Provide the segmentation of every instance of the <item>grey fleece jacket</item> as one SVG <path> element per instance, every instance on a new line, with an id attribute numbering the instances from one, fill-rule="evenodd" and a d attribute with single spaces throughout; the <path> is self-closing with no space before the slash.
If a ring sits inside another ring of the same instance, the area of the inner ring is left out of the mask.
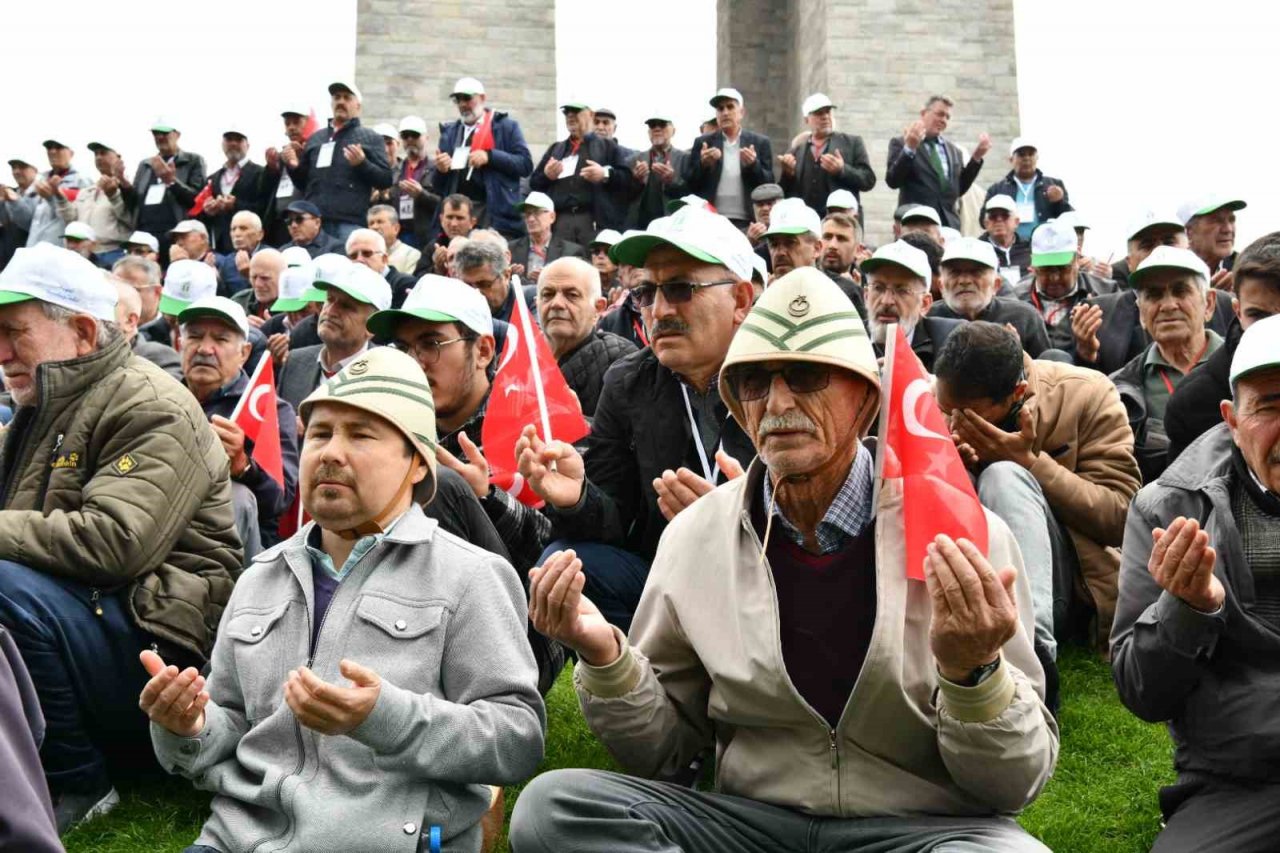
<path id="1" fill-rule="evenodd" d="M 237 583 L 222 621 L 212 658 L 205 728 L 196 738 L 181 738 L 153 724 L 152 740 L 161 765 L 216 793 L 210 818 L 196 842 L 230 853 L 368 851 L 413 853 L 428 827 L 440 825 L 445 851 L 478 851 L 481 837 L 478 822 L 490 804 L 489 784 L 512 784 L 530 777 L 544 754 L 545 710 L 537 689 L 537 670 L 526 636 L 526 605 L 517 575 L 507 562 L 443 531 L 415 505 L 359 561 L 340 584 L 321 623 L 312 660 L 309 654 L 314 599 L 311 561 L 304 544 L 313 524 L 258 556 Z M 346 657 L 376 671 L 383 681 L 371 716 L 346 736 L 325 736 L 302 726 L 282 698 L 288 671 L 307 664 L 324 681 L 348 687 L 337 666 Z"/>

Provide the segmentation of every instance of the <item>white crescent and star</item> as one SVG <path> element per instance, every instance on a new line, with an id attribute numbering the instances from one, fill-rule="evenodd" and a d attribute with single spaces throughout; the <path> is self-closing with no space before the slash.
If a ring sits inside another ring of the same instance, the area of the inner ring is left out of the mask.
<path id="1" fill-rule="evenodd" d="M 919 420 L 917 414 L 917 405 L 919 398 L 931 392 L 929 382 L 921 377 L 911 382 L 903 393 L 903 420 L 905 429 L 913 435 L 923 438 L 930 438 L 950 442 L 951 438 L 933 431 L 924 426 Z"/>
<path id="2" fill-rule="evenodd" d="M 247 402 L 247 407 L 251 416 L 261 423 L 264 419 L 264 415 L 259 410 L 259 402 L 271 389 L 266 385 L 260 385 L 253 389 Z"/>

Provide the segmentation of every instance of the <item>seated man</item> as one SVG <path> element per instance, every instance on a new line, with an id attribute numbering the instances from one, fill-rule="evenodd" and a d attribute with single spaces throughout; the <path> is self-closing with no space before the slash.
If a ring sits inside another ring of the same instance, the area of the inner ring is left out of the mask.
<path id="1" fill-rule="evenodd" d="M 534 191 L 516 206 L 526 225 L 527 235 L 510 242 L 511 262 L 517 269 L 516 273 L 529 282 L 536 283 L 543 268 L 551 262 L 565 256 L 586 257 L 586 249 L 578 243 L 554 236 L 552 231 L 556 218 L 554 202 L 545 193 Z"/>
<path id="2" fill-rule="evenodd" d="M 1013 326 L 1026 352 L 1033 358 L 1037 358 L 1050 347 L 1044 320 L 1034 308 L 1014 298 L 1001 297 L 996 294 L 1000 281 L 997 271 L 998 262 L 991 245 L 974 238 L 961 237 L 947 242 L 941 262 L 941 285 L 943 302 L 933 303 L 928 316 L 951 319 L 978 320 Z"/>
<path id="3" fill-rule="evenodd" d="M 313 259 L 323 254 L 334 253 L 342 253 L 343 244 L 324 230 L 321 209 L 309 201 L 300 200 L 290 203 L 286 208 L 286 219 L 290 241 L 280 247 L 282 251 L 295 246 L 305 249 Z"/>
<path id="4" fill-rule="evenodd" d="M 915 205 L 906 207 L 899 220 L 900 226 L 899 237 L 911 233 L 922 233 L 929 237 L 942 246 L 943 240 L 941 230 L 941 220 L 936 210 L 928 205 Z"/>
<path id="5" fill-rule="evenodd" d="M 159 241 L 155 236 L 146 232 L 134 230 L 124 244 L 125 253 L 132 256 L 138 256 L 159 263 Z"/>
<path id="6" fill-rule="evenodd" d="M 1071 318 L 1076 307 L 1084 303 L 1093 293 L 1082 286 L 1077 236 L 1070 224 L 1052 220 L 1036 228 L 1032 236 L 1029 259 L 1031 276 L 1016 284 L 1015 294 L 1018 299 L 1033 306 L 1043 319 L 1051 346 L 1069 354 L 1074 347 Z"/>
<path id="7" fill-rule="evenodd" d="M 172 376 L 179 382 L 183 381 L 182 361 L 180 355 L 169 346 L 145 339 L 138 335 L 138 317 L 141 312 L 141 299 L 137 290 L 131 285 L 113 275 L 111 279 L 116 288 L 117 302 L 115 311 L 116 325 L 129 343 L 134 354 L 151 362 Z"/>
<path id="8" fill-rule="evenodd" d="M 523 790 L 513 815 L 510 843 L 518 852 L 679 850 L 695 853 L 728 851 L 893 850 L 1047 851 L 1011 819 L 1041 790 L 1054 768 L 1058 731 L 1043 702 L 1043 674 L 1033 652 L 1030 592 L 1011 531 L 988 512 L 990 561 L 970 543 L 939 536 L 929 549 L 925 586 L 906 578 L 900 490 L 886 483 L 873 515 L 874 461 L 861 440 L 878 416 L 880 387 L 877 361 L 847 298 L 818 271 L 798 270 L 771 285 L 745 320 L 724 361 L 720 390 L 744 432 L 755 437 L 759 455 L 746 474 L 694 502 L 666 529 L 628 639 L 583 593 L 582 564 L 571 551 L 553 556 L 532 574 L 531 619 L 580 655 L 574 679 L 587 722 L 628 774 L 563 769 L 541 775 Z M 716 749 L 716 793 L 669 782 L 713 744 Z M 986 589 L 966 607 L 946 592 L 943 584 Z"/>
<path id="9" fill-rule="evenodd" d="M 1209 287 L 1209 271 L 1202 261 L 1188 249 L 1161 246 L 1156 249 L 1130 274 L 1129 283 L 1135 293 L 1142 326 L 1153 342 L 1122 368 L 1111 375 L 1128 412 L 1135 440 L 1135 450 L 1145 483 L 1153 483 L 1167 465 L 1168 438 L 1164 426 L 1166 403 L 1186 375 L 1222 345 L 1223 338 L 1205 324 L 1214 311 L 1217 292 Z"/>
<path id="10" fill-rule="evenodd" d="M 387 281 L 392 293 L 392 305 L 397 306 L 403 303 L 405 297 L 417 282 L 412 275 L 400 271 L 390 265 L 385 240 L 376 230 L 365 228 L 358 228 L 351 232 L 346 241 L 346 257 L 354 263 L 362 264 L 380 275 Z"/>
<path id="11" fill-rule="evenodd" d="M 750 194 L 753 218 L 746 231 L 746 235 L 751 242 L 754 251 L 761 257 L 765 259 L 767 268 L 771 271 L 769 246 L 765 238 L 765 233 L 769 226 L 771 212 L 774 205 L 786 196 L 780 184 L 770 182 L 761 184 L 753 189 Z"/>
<path id="12" fill-rule="evenodd" d="M 1016 201 L 1008 195 L 998 194 L 988 198 L 982 210 L 981 220 L 985 230 L 979 239 L 991 244 L 997 253 L 1000 275 L 1011 286 L 1015 285 L 1031 265 L 1032 246 L 1030 240 L 1020 235 Z"/>
<path id="13" fill-rule="evenodd" d="M 374 205 L 369 210 L 367 216 L 368 227 L 382 235 L 387 245 L 388 263 L 399 272 L 412 273 L 418 264 L 422 254 L 420 250 L 400 239 L 402 226 L 396 208 L 390 205 Z"/>
<path id="14" fill-rule="evenodd" d="M 1097 615 L 1096 638 L 1105 650 L 1113 618 L 1125 511 L 1141 483 L 1127 417 L 1114 386 L 1096 371 L 1027 357 L 1005 328 L 978 321 L 954 332 L 935 359 L 937 400 L 949 420 L 963 458 L 976 475 L 979 499 L 1017 532 L 1035 603 L 1036 641 L 1052 660 L 1056 655 L 1056 637 L 1066 634 L 1068 607 L 1079 578 Z"/>
<path id="15" fill-rule="evenodd" d="M 1166 723 L 1175 747 L 1176 784 L 1160 790 L 1160 804 L 1166 824 L 1152 848 L 1157 853 L 1220 853 L 1274 849 L 1280 828 L 1280 731 L 1274 710 L 1280 666 L 1280 589 L 1274 554 L 1280 531 L 1280 474 L 1274 449 L 1280 418 L 1275 402 L 1280 393 L 1280 318 L 1261 319 L 1244 333 L 1230 368 L 1231 399 L 1220 403 L 1226 423 L 1212 428 L 1171 464 L 1159 481 L 1142 488 L 1131 505 L 1125 531 L 1117 610 L 1112 639 L 1113 677 L 1124 705 L 1144 721 Z"/>
<path id="16" fill-rule="evenodd" d="M 297 349 L 322 344 L 317 331 L 318 314 L 326 299 L 325 293 L 313 286 L 315 272 L 311 264 L 298 267 L 288 267 L 280 273 L 278 284 L 278 297 L 268 307 L 272 317 L 259 328 L 268 339 L 268 346 L 277 362 L 277 375 L 290 349 Z"/>
<path id="17" fill-rule="evenodd" d="M 847 276 L 857 283 L 861 284 L 861 279 L 857 267 L 858 262 L 869 257 L 869 253 L 861 243 L 861 226 L 856 215 L 832 209 L 828 206 L 828 213 L 822 220 L 821 268 L 829 274 Z M 835 193 L 848 192 L 838 189 Z"/>
<path id="18" fill-rule="evenodd" d="M 620 285 L 617 276 L 619 267 L 609 256 L 611 249 L 621 238 L 621 233 L 612 229 L 603 229 L 595 236 L 588 246 L 588 259 L 590 264 L 597 272 L 602 297 L 607 301 Z"/>
<path id="19" fill-rule="evenodd" d="M 140 297 L 139 327 L 157 319 L 163 280 L 163 273 L 158 263 L 143 257 L 126 255 L 112 265 L 112 273 L 132 286 Z"/>
<path id="20" fill-rule="evenodd" d="M 251 325 L 261 329 L 272 316 L 271 306 L 279 297 L 279 284 L 281 274 L 286 267 L 284 256 L 278 250 L 267 247 L 263 247 L 248 260 L 246 276 L 249 286 L 233 294 L 232 299 L 243 308 Z"/>
<path id="21" fill-rule="evenodd" d="M 598 325 L 600 330 L 614 334 L 630 341 L 640 350 L 649 345 L 646 319 L 633 296 L 635 287 L 643 277 L 643 270 L 627 264 L 619 264 L 617 277 L 623 291 L 617 300 L 601 315 Z"/>
<path id="22" fill-rule="evenodd" d="M 799 198 L 788 198 L 777 202 L 770 213 L 770 223 L 765 233 L 771 260 L 771 281 L 795 269 L 815 266 L 822 252 L 823 226 L 817 214 Z M 865 322 L 866 310 L 861 289 L 850 275 L 829 270 L 824 266 L 821 270 L 837 284 L 854 305 Z"/>
<path id="23" fill-rule="evenodd" d="M 536 318 L 536 290 L 534 285 L 520 286 L 519 279 L 513 278 L 513 267 L 509 264 L 505 251 L 493 242 L 475 239 L 466 241 L 457 251 L 453 259 L 456 278 L 475 288 L 485 297 L 493 319 L 511 323 L 517 294 L 523 297 L 529 310 Z"/>
<path id="24" fill-rule="evenodd" d="M 596 329 L 598 317 L 605 304 L 600 288 L 600 277 L 593 266 L 578 258 L 566 257 L 553 262 L 545 268 L 537 286 L 537 316 L 545 337 L 569 386 L 577 396 L 584 415 L 589 418 L 594 415 L 603 385 L 604 375 L 614 362 L 636 351 L 636 346 L 624 338 Z"/>
<path id="25" fill-rule="evenodd" d="M 449 257 L 448 248 L 455 239 L 466 238 L 477 225 L 473 202 L 467 195 L 456 193 L 445 197 L 439 207 L 439 230 L 433 242 L 424 247 L 417 266 L 411 271 L 413 275 L 420 278 L 423 274 L 431 272 L 442 275 L 447 274 Z"/>
<path id="26" fill-rule="evenodd" d="M 491 784 L 514 784 L 532 775 L 543 755 L 545 713 L 523 627 L 526 615 L 519 582 L 508 563 L 445 532 L 417 504 L 430 500 L 435 488 L 435 433 L 430 390 L 414 360 L 389 348 L 379 348 L 350 363 L 305 402 L 300 413 L 307 427 L 301 462 L 302 505 L 314 519 L 290 539 L 260 556 L 239 580 L 227 608 L 207 678 L 194 669 L 168 665 L 151 650 L 140 654 L 150 678 L 137 701 L 150 718 L 153 743 L 161 765 L 216 793 L 212 813 L 190 853 L 248 850 L 264 838 L 280 835 L 279 851 L 481 849 L 481 819 L 492 806 Z"/>
<path id="27" fill-rule="evenodd" d="M 116 291 L 100 269 L 67 250 L 44 245 L 18 251 L 0 276 L 0 364 L 17 409 L 0 454 L 0 625 L 10 631 L 32 676 L 48 726 L 41 754 L 60 830 L 109 809 L 117 800 L 108 769 L 108 757 L 134 760 L 147 735 L 135 703 L 143 681 L 133 660 L 138 648 L 154 645 L 183 665 L 203 665 L 242 554 L 233 523 L 227 459 L 197 403 L 185 389 L 153 364 L 135 356 L 114 323 Z"/>
<path id="28" fill-rule="evenodd" d="M 298 449 L 295 409 L 280 396 L 275 397 L 284 482 L 278 482 L 253 459 L 253 443 L 247 440 L 242 428 L 230 420 L 250 381 L 243 369 L 249 353 L 249 325 L 240 305 L 224 297 L 209 297 L 192 303 L 179 314 L 183 344 L 182 357 L 185 382 L 210 421 L 229 459 L 233 495 L 247 565 L 263 546 L 269 547 L 280 540 L 277 532 L 281 515 L 291 506 L 297 489 Z M 252 524 L 244 526 L 240 520 L 246 515 Z"/>
<path id="29" fill-rule="evenodd" d="M 226 295 L 234 295 L 250 287 L 250 260 L 261 251 L 269 247 L 264 242 L 263 224 L 259 214 L 251 210 L 242 210 L 231 216 L 228 237 L 231 246 L 224 249 L 222 243 L 217 244 L 221 251 L 217 256 L 216 267 L 225 286 Z"/>
<path id="30" fill-rule="evenodd" d="M 893 323 L 901 326 L 908 342 L 926 370 L 932 372 L 936 353 L 954 330 L 964 325 L 964 321 L 926 316 L 933 301 L 928 284 L 931 274 L 928 255 L 902 239 L 879 247 L 873 255 L 862 263 L 862 273 L 866 282 L 871 338 L 877 358 L 883 358 L 888 327 Z"/>

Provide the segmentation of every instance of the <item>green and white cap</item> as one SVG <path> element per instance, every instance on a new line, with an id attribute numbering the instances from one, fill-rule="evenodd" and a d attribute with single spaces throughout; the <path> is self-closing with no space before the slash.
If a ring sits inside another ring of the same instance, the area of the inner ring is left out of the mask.
<path id="1" fill-rule="evenodd" d="M 288 268 L 304 266 L 310 266 L 312 259 L 310 255 L 305 248 L 298 246 L 291 246 L 280 251 Z M 344 256 L 334 255 L 334 257 L 341 257 L 345 260 L 348 260 Z"/>
<path id="2" fill-rule="evenodd" d="M 1038 226 L 1033 233 L 1031 243 L 1031 267 L 1068 266 L 1077 258 L 1078 240 L 1074 227 L 1069 223 L 1056 218 Z"/>
<path id="3" fill-rule="evenodd" d="M 1229 382 L 1234 396 L 1238 380 L 1253 373 L 1280 368 L 1280 315 L 1273 315 L 1253 323 L 1242 335 L 1231 362 L 1229 372 Z"/>
<path id="4" fill-rule="evenodd" d="M 314 286 L 315 270 L 309 264 L 301 266 L 289 266 L 279 274 L 278 298 L 270 307 L 270 311 L 274 313 L 302 311 L 308 303 L 323 303 L 326 299 L 324 292 Z"/>
<path id="5" fill-rule="evenodd" d="M 389 309 L 392 301 L 392 292 L 389 284 L 384 276 L 361 264 L 350 263 L 345 271 L 335 275 L 326 274 L 323 280 L 318 269 L 313 282 L 318 289 L 325 290 L 332 288 L 339 290 L 358 302 L 373 305 L 377 311 Z"/>
<path id="6" fill-rule="evenodd" d="M 515 206 L 516 210 L 522 213 L 528 208 L 550 211 L 555 211 L 555 204 L 547 194 L 540 191 L 532 191 L 527 195 L 525 199 L 519 202 Z"/>
<path id="7" fill-rule="evenodd" d="M 925 252 L 905 241 L 900 240 L 878 247 L 873 255 L 861 264 L 860 269 L 865 276 L 887 265 L 895 265 L 906 270 L 927 283 L 931 280 L 932 272 L 928 256 Z"/>
<path id="8" fill-rule="evenodd" d="M 167 117 L 162 116 L 155 119 L 152 124 L 150 130 L 154 133 L 167 133 L 176 131 L 177 127 L 171 119 Z"/>
<path id="9" fill-rule="evenodd" d="M 808 233 L 818 239 L 822 238 L 822 228 L 821 221 L 816 212 L 806 205 L 802 198 L 792 197 L 776 201 L 770 213 L 770 222 L 764 236 L 780 235 L 784 234 L 793 235 Z"/>
<path id="10" fill-rule="evenodd" d="M 1194 217 L 1215 213 L 1220 210 L 1238 211 L 1247 207 L 1247 203 L 1243 200 L 1229 196 L 1217 195 L 1216 194 L 1199 197 L 1181 205 L 1178 209 L 1178 218 L 1185 227 Z"/>
<path id="11" fill-rule="evenodd" d="M 1142 287 L 1147 277 L 1154 271 L 1170 269 L 1188 271 L 1199 276 L 1202 290 L 1207 290 L 1210 273 L 1206 264 L 1193 252 L 1189 249 L 1171 246 L 1158 246 L 1139 265 L 1130 275 L 1130 287 L 1137 290 Z"/>
<path id="12" fill-rule="evenodd" d="M 743 408 L 724 378 L 733 366 L 750 362 L 773 361 L 815 362 L 845 369 L 866 380 L 878 398 L 880 387 L 880 371 L 871 342 L 856 308 L 835 282 L 817 268 L 803 267 L 792 271 L 773 282 L 762 294 L 733 338 L 720 373 L 720 394 L 739 424 L 744 424 Z M 865 423 L 858 425 L 860 432 L 872 424 L 877 407 L 871 406 Z"/>
<path id="13" fill-rule="evenodd" d="M 1063 213 L 1057 217 L 1057 221 L 1068 225 L 1076 230 L 1087 230 L 1091 227 L 1079 212 L 1075 210 L 1071 210 Z"/>
<path id="14" fill-rule="evenodd" d="M 217 276 L 212 267 L 201 261 L 184 259 L 172 262 L 165 275 L 158 308 L 159 312 L 164 315 L 177 316 L 194 302 L 208 297 L 215 296 L 217 291 Z"/>
<path id="15" fill-rule="evenodd" d="M 407 295 L 404 304 L 398 309 L 381 310 L 371 315 L 366 322 L 366 328 L 379 340 L 391 339 L 397 322 L 407 318 L 439 323 L 459 323 L 480 335 L 494 336 L 492 315 L 487 302 L 479 290 L 457 279 L 431 274 L 422 277 Z"/>
<path id="16" fill-rule="evenodd" d="M 1169 212 L 1149 209 L 1142 211 L 1131 220 L 1126 230 L 1128 240 L 1134 240 L 1144 231 L 1152 227 L 1163 226 L 1171 227 L 1178 230 L 1185 230 L 1185 225 L 1181 219 Z"/>
<path id="17" fill-rule="evenodd" d="M 202 317 L 213 317 L 220 320 L 234 328 L 247 338 L 249 334 L 249 324 L 243 307 L 231 299 L 220 296 L 211 296 L 194 301 L 177 315 L 179 324 L 184 325 L 192 320 Z"/>
<path id="18" fill-rule="evenodd" d="M 36 300 L 92 316 L 101 321 L 115 322 L 116 289 L 102 270 L 76 252 L 42 242 L 32 247 L 17 249 L 9 263 L 0 273 L 0 305 Z"/>
<path id="19" fill-rule="evenodd" d="M 642 267 L 651 250 L 660 246 L 669 245 L 700 261 L 723 265 L 742 281 L 750 282 L 753 269 L 751 256 L 755 253 L 745 235 L 726 218 L 701 207 L 686 205 L 670 216 L 653 220 L 644 233 L 623 238 L 610 250 L 610 258 L 616 263 Z"/>

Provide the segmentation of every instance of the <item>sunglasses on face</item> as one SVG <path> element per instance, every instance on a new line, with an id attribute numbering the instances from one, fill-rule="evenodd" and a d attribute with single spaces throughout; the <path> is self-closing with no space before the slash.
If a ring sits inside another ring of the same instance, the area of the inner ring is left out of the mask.
<path id="1" fill-rule="evenodd" d="M 661 289 L 665 301 L 670 304 L 680 304 L 689 302 L 697 290 L 710 287 L 735 284 L 737 279 L 726 279 L 707 282 L 679 281 L 667 282 L 659 285 L 652 282 L 644 282 L 631 289 L 631 298 L 637 307 L 644 308 L 650 307 L 654 304 L 658 290 Z"/>
<path id="2" fill-rule="evenodd" d="M 302 214 L 289 216 L 287 220 L 289 224 L 296 225 L 302 224 L 312 218 L 310 215 Z"/>
<path id="3" fill-rule="evenodd" d="M 738 399 L 743 402 L 765 399 L 769 395 L 775 376 L 781 375 L 791 392 L 795 394 L 815 393 L 828 387 L 830 378 L 830 367 L 826 365 L 803 363 L 797 363 L 774 369 L 751 365 L 736 366 L 729 371 L 726 378 Z"/>
<path id="4" fill-rule="evenodd" d="M 371 249 L 357 249 L 349 252 L 347 255 L 350 260 L 356 260 L 360 258 L 372 258 L 382 253 Z"/>

